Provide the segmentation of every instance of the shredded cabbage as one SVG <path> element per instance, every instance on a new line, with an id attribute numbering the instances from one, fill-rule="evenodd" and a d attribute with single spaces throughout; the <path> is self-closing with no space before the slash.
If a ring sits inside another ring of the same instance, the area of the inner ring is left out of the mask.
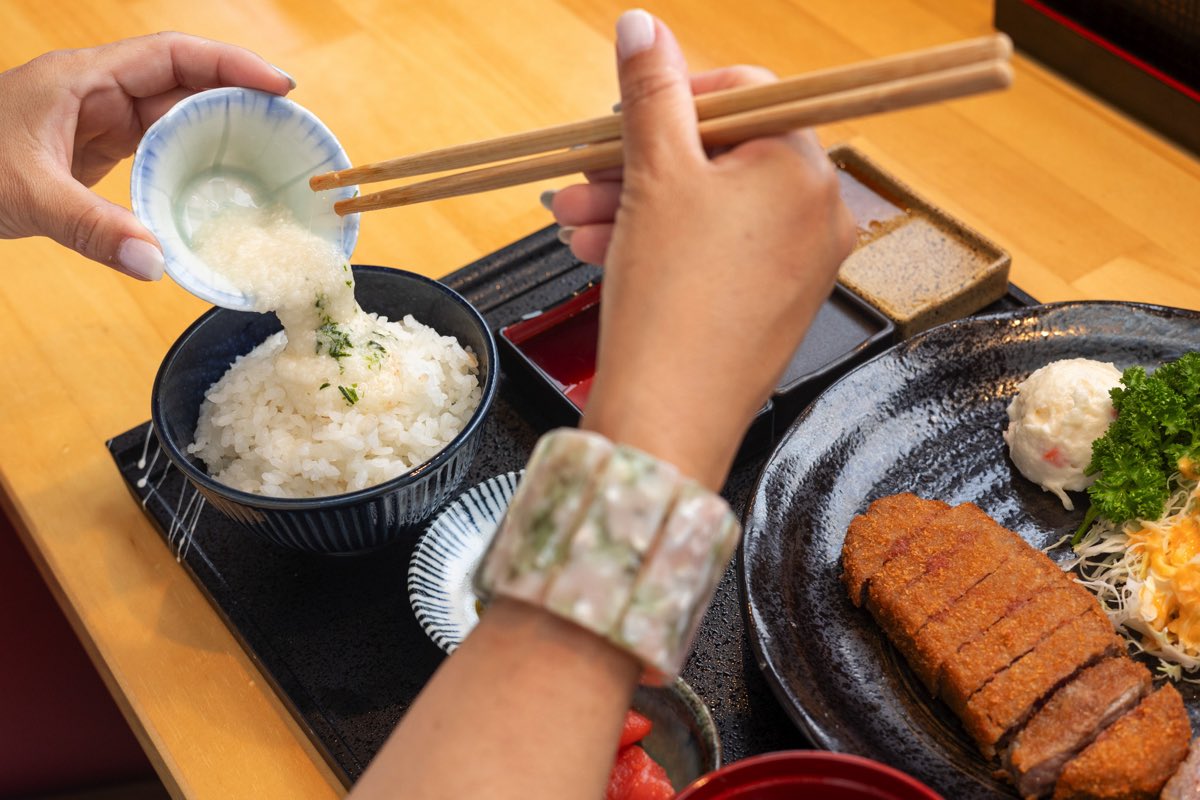
<path id="1" fill-rule="evenodd" d="M 1169 482 L 1176 489 L 1170 494 L 1162 516 L 1155 521 L 1135 520 L 1118 525 L 1106 519 L 1098 519 L 1073 547 L 1076 558 L 1067 568 L 1078 566 L 1082 583 L 1097 596 L 1115 626 L 1126 631 L 1135 650 L 1159 659 L 1158 671 L 1173 680 L 1200 683 L 1200 675 L 1185 678 L 1200 671 L 1200 642 L 1182 640 L 1170 627 L 1178 618 L 1177 610 L 1165 621 L 1163 609 L 1171 607 L 1170 576 L 1156 572 L 1147 553 L 1146 534 L 1164 534 L 1178 526 L 1194 526 L 1200 515 L 1200 483 L 1176 473 Z M 1196 553 L 1182 569 L 1200 569 L 1200 553 Z"/>

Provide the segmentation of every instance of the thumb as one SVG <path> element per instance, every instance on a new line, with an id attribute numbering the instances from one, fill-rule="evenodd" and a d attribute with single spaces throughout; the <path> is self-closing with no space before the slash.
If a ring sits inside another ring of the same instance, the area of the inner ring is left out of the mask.
<path id="1" fill-rule="evenodd" d="M 704 159 L 705 155 L 698 133 L 696 113 L 686 61 L 673 35 L 665 25 L 644 10 L 636 9 L 624 13 L 617 22 L 617 43 L 618 67 L 621 91 L 621 108 L 626 167 L 635 171 L 645 169 L 658 170 L 682 158 Z"/>
<path id="2" fill-rule="evenodd" d="M 38 222 L 41 233 L 88 258 L 140 280 L 157 281 L 163 276 L 164 258 L 152 234 L 126 209 L 108 201 L 89 190 L 71 177 L 60 181 L 49 183 L 35 200 L 34 217 Z"/>

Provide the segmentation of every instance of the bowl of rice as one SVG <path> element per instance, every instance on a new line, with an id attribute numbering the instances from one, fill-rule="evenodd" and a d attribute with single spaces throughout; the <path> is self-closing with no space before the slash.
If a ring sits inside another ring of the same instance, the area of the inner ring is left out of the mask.
<path id="1" fill-rule="evenodd" d="M 345 283 L 362 309 L 315 328 L 311 339 L 288 341 L 277 315 L 213 308 L 188 328 L 168 351 L 155 380 L 151 396 L 153 428 L 168 458 L 217 510 L 278 545 L 311 552 L 342 555 L 373 550 L 405 537 L 453 495 L 474 458 L 497 386 L 498 364 L 494 338 L 479 312 L 452 289 L 418 274 L 383 267 L 355 266 Z M 315 312 L 328 319 L 318 293 Z"/>

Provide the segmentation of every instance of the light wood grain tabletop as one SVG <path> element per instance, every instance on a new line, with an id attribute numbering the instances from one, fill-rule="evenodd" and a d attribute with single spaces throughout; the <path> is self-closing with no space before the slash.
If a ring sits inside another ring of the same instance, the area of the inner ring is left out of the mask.
<path id="1" fill-rule="evenodd" d="M 104 446 L 105 440 L 149 418 L 150 382 L 171 341 L 207 307 L 165 279 L 161 284 L 138 284 L 41 239 L 1 243 L 0 320 L 0 480 L 23 537 L 169 788 L 180 797 L 324 798 L 345 791 L 130 498 Z M 613 21 L 626 6 L 614 0 L 236 0 L 8 0 L 0 5 L 0 68 L 13 67 L 47 50 L 85 46 L 170 28 L 231 41 L 255 50 L 297 78 L 292 97 L 325 120 L 357 163 L 603 114 L 618 99 L 612 43 Z M 1016 58 L 1016 86 L 1006 93 L 820 129 L 825 144 L 848 140 L 928 197 L 1013 253 L 1012 280 L 1040 300 L 1115 298 L 1200 308 L 1200 162 L 1026 59 Z M 738 3 L 650 0 L 644 5 L 673 26 L 695 70 L 735 63 L 759 63 L 788 74 L 985 34 L 992 29 L 988 0 L 754 0 Z M 437 277 L 550 223 L 536 196 L 561 181 L 366 215 L 354 260 L 403 267 Z M 128 204 L 127 162 L 98 186 L 104 197 Z"/>

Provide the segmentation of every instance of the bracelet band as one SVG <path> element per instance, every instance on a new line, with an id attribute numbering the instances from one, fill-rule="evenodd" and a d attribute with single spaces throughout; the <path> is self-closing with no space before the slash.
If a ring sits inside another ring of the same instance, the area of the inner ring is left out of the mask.
<path id="1" fill-rule="evenodd" d="M 694 482 L 683 478 L 675 467 L 633 448 L 612 443 L 596 433 L 561 428 L 540 438 L 519 486 L 475 577 L 477 593 L 486 600 L 502 595 L 538 605 L 595 633 L 635 655 L 647 668 L 646 680 L 663 682 L 677 675 L 690 649 L 694 634 L 740 538 L 741 528 L 725 500 Z"/>

